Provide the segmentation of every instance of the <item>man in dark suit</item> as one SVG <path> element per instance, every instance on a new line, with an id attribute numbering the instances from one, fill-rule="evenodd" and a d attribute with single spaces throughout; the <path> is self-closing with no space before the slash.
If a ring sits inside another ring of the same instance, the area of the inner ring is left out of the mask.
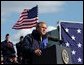
<path id="1" fill-rule="evenodd" d="M 41 22 L 37 23 L 36 29 L 32 31 L 32 33 L 25 36 L 23 42 L 23 49 L 22 47 L 23 51 L 24 60 L 23 60 L 25 64 L 29 64 L 32 63 L 32 55 L 34 54 L 38 56 L 40 56 L 42 53 L 42 49 L 46 48 L 48 43 L 48 40 L 46 36 L 47 31 L 45 30 L 47 30 L 47 26 L 45 22 Z"/>
<path id="2" fill-rule="evenodd" d="M 15 58 L 15 49 L 14 50 L 13 43 L 12 42 L 11 43 L 9 39 L 10 39 L 10 37 L 9 34 L 6 34 L 5 40 L 1 42 L 1 51 L 2 51 L 2 55 L 3 55 L 3 62 L 4 64 L 11 64 L 11 59 L 12 59 L 11 55 L 14 55 L 14 58 Z M 14 59 L 13 60 L 14 60 Z"/>
<path id="3" fill-rule="evenodd" d="M 32 33 L 25 36 L 23 40 L 23 48 L 22 46 L 23 53 L 23 57 L 24 59 L 23 60 L 25 64 L 32 64 L 32 59 L 33 55 L 40 56 L 42 55 L 42 50 L 46 48 L 47 48 L 48 44 L 48 39 L 57 40 L 58 41 L 56 38 L 52 39 L 54 38 L 48 35 L 47 34 L 47 26 L 45 22 L 38 22 L 36 26 L 36 29 L 32 31 Z"/>
<path id="4" fill-rule="evenodd" d="M 20 39 L 21 40 L 17 43 L 16 44 L 17 55 L 17 59 L 20 65 L 22 62 L 22 47 L 21 47 L 23 43 L 23 36 L 21 36 Z"/>

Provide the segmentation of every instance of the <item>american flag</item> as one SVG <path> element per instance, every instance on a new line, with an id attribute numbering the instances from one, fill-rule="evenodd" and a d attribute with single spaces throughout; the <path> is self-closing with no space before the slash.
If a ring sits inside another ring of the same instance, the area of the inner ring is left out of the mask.
<path id="1" fill-rule="evenodd" d="M 33 7 L 34 8 L 27 10 L 29 9 L 24 9 L 22 13 L 21 14 L 19 19 L 16 23 L 12 28 L 15 29 L 26 29 L 30 28 L 35 27 L 38 20 L 38 15 L 37 17 L 38 13 L 37 15 L 38 11 L 38 6 L 37 6 Z"/>
<path id="2" fill-rule="evenodd" d="M 63 39 L 65 43 L 63 45 L 71 49 L 71 56 L 72 64 L 83 64 L 83 24 L 81 23 L 72 23 L 66 22 L 62 22 L 60 23 L 61 27 L 61 35 L 62 41 Z"/>

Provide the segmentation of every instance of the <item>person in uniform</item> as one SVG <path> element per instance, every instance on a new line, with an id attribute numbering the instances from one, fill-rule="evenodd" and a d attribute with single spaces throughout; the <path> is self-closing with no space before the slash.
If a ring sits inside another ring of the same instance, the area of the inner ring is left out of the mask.
<path id="1" fill-rule="evenodd" d="M 17 43 L 16 44 L 17 55 L 17 59 L 20 65 L 22 62 L 22 47 L 21 47 L 23 43 L 23 38 L 25 37 L 21 36 L 20 39 L 21 40 Z"/>
<path id="2" fill-rule="evenodd" d="M 13 58 L 14 58 L 16 57 L 15 52 L 15 50 L 13 44 L 10 40 L 10 36 L 11 35 L 7 34 L 6 33 L 5 40 L 1 42 L 1 49 L 3 57 L 3 63 L 6 64 L 11 64 L 11 59 L 13 60 L 15 60 L 15 59 L 12 59 L 12 56 L 11 58 L 12 54 L 14 57 Z"/>

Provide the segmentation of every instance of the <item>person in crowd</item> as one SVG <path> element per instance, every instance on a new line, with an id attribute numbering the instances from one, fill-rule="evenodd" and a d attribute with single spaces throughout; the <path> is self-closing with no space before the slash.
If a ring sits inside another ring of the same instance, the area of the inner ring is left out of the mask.
<path id="1" fill-rule="evenodd" d="M 21 40 L 17 43 L 16 44 L 17 55 L 17 59 L 20 64 L 22 63 L 22 47 L 21 47 L 23 43 L 23 38 L 25 37 L 21 36 L 20 39 Z"/>
<path id="2" fill-rule="evenodd" d="M 10 40 L 10 36 L 11 35 L 7 34 L 6 33 L 5 40 L 1 42 L 1 49 L 3 57 L 3 63 L 6 64 L 11 64 L 11 62 L 12 64 L 11 59 L 15 62 L 13 63 L 16 63 L 16 59 L 15 61 L 16 56 L 15 53 L 16 53 L 12 42 Z M 12 55 L 13 55 L 13 56 L 12 57 Z"/>

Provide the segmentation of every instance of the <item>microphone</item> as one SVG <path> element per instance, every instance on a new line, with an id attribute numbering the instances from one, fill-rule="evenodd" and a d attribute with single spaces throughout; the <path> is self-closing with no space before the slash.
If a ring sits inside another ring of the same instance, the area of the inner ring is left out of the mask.
<path id="1" fill-rule="evenodd" d="M 47 35 L 48 39 L 55 42 L 59 42 L 61 44 L 65 42 L 63 40 L 59 40 L 59 39 L 53 36 L 49 35 Z"/>

